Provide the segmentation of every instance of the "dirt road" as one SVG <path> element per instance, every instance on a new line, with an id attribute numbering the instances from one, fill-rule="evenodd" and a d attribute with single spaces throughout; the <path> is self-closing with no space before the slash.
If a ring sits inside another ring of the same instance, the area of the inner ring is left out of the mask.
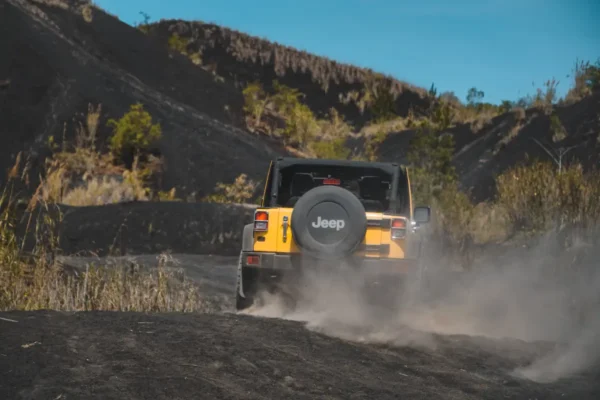
<path id="1" fill-rule="evenodd" d="M 439 346 L 435 351 L 415 348 L 399 348 L 352 343 L 307 330 L 298 322 L 231 315 L 151 315 L 120 313 L 89 313 L 76 315 L 51 312 L 18 313 L 0 313 L 0 399 L 168 399 L 281 399 L 285 398 L 372 399 L 408 398 L 413 399 L 515 399 L 592 398 L 600 392 L 592 377 L 575 379 L 560 384 L 540 385 L 510 377 L 510 370 L 534 355 L 537 347 L 524 344 L 457 337 L 439 338 Z"/>
<path id="2" fill-rule="evenodd" d="M 458 335 L 443 335 L 421 332 L 390 320 L 383 329 L 363 321 L 358 325 L 340 316 L 348 310 L 339 310 L 339 319 L 329 319 L 326 325 L 309 317 L 296 321 L 230 313 L 194 314 L 175 314 L 16 312 L 0 312 L 0 399 L 348 399 L 600 399 L 600 370 L 592 370 L 550 383 L 537 383 L 515 375 L 515 369 L 525 366 L 552 350 L 554 344 Z M 228 257 L 174 256 L 180 266 L 208 292 L 214 295 L 231 295 L 235 280 L 234 259 Z M 155 265 L 155 256 L 139 256 L 129 260 Z M 85 260 L 70 260 L 68 264 L 82 266 Z"/>

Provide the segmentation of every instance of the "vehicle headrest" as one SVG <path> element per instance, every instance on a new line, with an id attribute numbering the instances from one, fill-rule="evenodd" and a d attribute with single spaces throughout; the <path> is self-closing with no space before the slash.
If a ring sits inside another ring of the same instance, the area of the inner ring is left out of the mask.
<path id="1" fill-rule="evenodd" d="M 359 194 L 360 192 L 360 187 L 359 183 L 353 180 L 348 183 L 347 190 L 351 191 L 351 192 Z"/>
<path id="2" fill-rule="evenodd" d="M 292 196 L 301 196 L 306 192 L 314 187 L 314 181 L 312 175 L 303 173 L 298 173 L 293 176 L 291 184 L 291 192 Z"/>
<path id="3" fill-rule="evenodd" d="M 361 179 L 360 185 L 362 197 L 368 199 L 368 198 L 379 197 L 384 190 L 383 186 L 379 177 L 372 176 L 368 176 Z"/>

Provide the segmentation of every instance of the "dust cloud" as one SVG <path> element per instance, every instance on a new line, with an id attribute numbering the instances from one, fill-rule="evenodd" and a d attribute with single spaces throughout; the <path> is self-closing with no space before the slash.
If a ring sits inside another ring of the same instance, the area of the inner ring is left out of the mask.
<path id="1" fill-rule="evenodd" d="M 426 279 L 408 278 L 396 286 L 397 290 L 391 294 L 376 284 L 367 289 L 364 282 L 389 284 L 391 279 L 373 276 L 365 269 L 358 269 L 345 265 L 322 265 L 311 269 L 294 285 L 298 287 L 296 307 L 290 308 L 285 296 L 263 294 L 258 305 L 246 313 L 264 317 L 281 318 L 304 322 L 309 329 L 347 340 L 400 346 L 423 347 L 434 350 L 438 347 L 440 335 L 462 335 L 517 339 L 528 342 L 548 342 L 552 344 L 550 351 L 540 355 L 529 364 L 515 370 L 513 376 L 540 382 L 550 382 L 584 371 L 600 362 L 600 248 L 581 238 L 565 246 L 560 245 L 557 235 L 549 235 L 532 246 L 503 246 L 483 251 L 470 272 L 451 272 L 448 263 L 442 265 L 443 255 L 433 250 L 428 253 Z"/>

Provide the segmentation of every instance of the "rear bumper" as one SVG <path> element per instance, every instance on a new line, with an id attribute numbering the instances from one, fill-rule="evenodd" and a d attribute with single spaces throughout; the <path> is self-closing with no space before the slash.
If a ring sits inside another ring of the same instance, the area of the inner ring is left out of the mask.
<path id="1" fill-rule="evenodd" d="M 329 262 L 325 261 L 312 260 L 303 255 L 295 254 L 284 254 L 257 252 L 242 252 L 242 266 L 251 268 L 280 271 L 297 271 L 311 267 L 317 264 L 325 264 Z M 375 274 L 410 274 L 416 272 L 418 268 L 418 260 L 414 259 L 397 259 L 383 258 L 361 257 L 354 257 L 350 259 L 351 266 L 358 266 L 361 270 L 371 272 Z M 335 261 L 330 262 L 335 264 Z"/>

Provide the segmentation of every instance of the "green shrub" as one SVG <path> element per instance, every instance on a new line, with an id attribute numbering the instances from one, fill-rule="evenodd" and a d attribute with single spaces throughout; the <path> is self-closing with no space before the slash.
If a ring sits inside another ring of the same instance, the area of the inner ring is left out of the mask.
<path id="1" fill-rule="evenodd" d="M 332 107 L 328 113 L 329 119 L 321 120 L 318 121 L 320 129 L 322 136 L 330 139 L 341 138 L 347 137 L 352 131 L 351 127 L 346 122 L 343 116 L 336 109 Z"/>
<path id="2" fill-rule="evenodd" d="M 312 143 L 311 149 L 317 158 L 328 159 L 338 159 L 345 160 L 349 158 L 351 152 L 350 149 L 345 146 L 345 138 L 336 138 L 338 139 L 323 140 Z"/>
<path id="3" fill-rule="evenodd" d="M 310 142 L 312 141 L 319 131 L 319 126 L 312 112 L 309 107 L 301 103 L 297 103 L 289 112 L 286 119 L 286 126 L 283 131 L 286 142 L 297 145 L 301 148 L 307 148 Z"/>
<path id="4" fill-rule="evenodd" d="M 176 33 L 174 33 L 169 37 L 168 41 L 168 45 L 170 49 L 184 55 L 187 55 L 187 51 L 188 41 L 187 39 L 183 38 Z"/>
<path id="5" fill-rule="evenodd" d="M 110 119 L 107 123 L 108 126 L 113 128 L 113 134 L 110 140 L 110 149 L 114 156 L 120 159 L 131 158 L 143 152 L 160 139 L 162 135 L 162 130 L 159 123 L 153 124 L 151 115 L 143 109 L 143 105 L 138 103 L 130 106 L 129 112 L 125 114 L 118 120 Z"/>
<path id="6" fill-rule="evenodd" d="M 288 117 L 293 111 L 293 110 L 297 108 L 300 103 L 300 99 L 304 95 L 298 90 L 279 83 L 276 79 L 273 83 L 273 87 L 274 93 L 271 99 L 274 105 L 277 112 L 284 118 Z"/>
<path id="7" fill-rule="evenodd" d="M 209 195 L 204 198 L 203 201 L 217 203 L 234 203 L 241 204 L 254 202 L 253 200 L 254 194 L 259 185 L 260 184 L 248 178 L 246 174 L 242 173 L 237 177 L 233 183 L 227 184 L 221 182 L 216 185 L 214 194 Z"/>
<path id="8" fill-rule="evenodd" d="M 243 91 L 244 101 L 244 111 L 250 115 L 252 119 L 252 125 L 255 127 L 259 127 L 261 123 L 261 119 L 266 107 L 270 100 L 270 99 L 259 82 L 255 82 L 246 86 Z"/>

